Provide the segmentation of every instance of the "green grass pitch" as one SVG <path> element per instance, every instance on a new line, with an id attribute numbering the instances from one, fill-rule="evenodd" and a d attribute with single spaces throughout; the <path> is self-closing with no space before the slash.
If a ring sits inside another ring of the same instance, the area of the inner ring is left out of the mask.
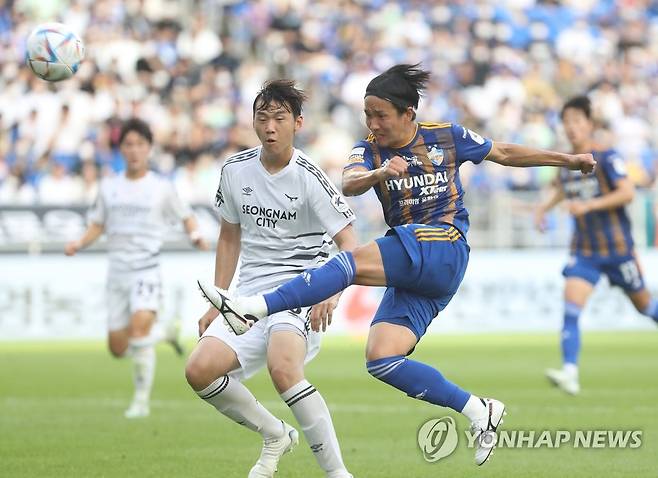
<path id="1" fill-rule="evenodd" d="M 542 369 L 559 363 L 556 335 L 433 336 L 425 338 L 412 357 L 437 366 L 449 378 L 476 394 L 496 397 L 508 405 L 505 429 L 538 430 L 564 430 L 642 429 L 642 446 L 637 449 L 575 449 L 571 447 L 528 449 L 498 449 L 490 462 L 479 468 L 473 464 L 472 451 L 466 448 L 463 430 L 469 425 L 462 415 L 411 399 L 370 377 L 364 369 L 363 342 L 348 338 L 328 338 L 320 354 L 307 369 L 307 377 L 322 393 L 331 408 L 346 463 L 356 477 L 569 477 L 658 476 L 658 333 L 585 333 L 581 370 L 582 394 L 571 398 L 546 385 Z M 245 477 L 261 449 L 259 437 L 224 418 L 193 394 L 183 379 L 184 362 L 163 346 L 158 350 L 158 368 L 150 418 L 138 421 L 126 421 L 122 415 L 132 393 L 130 362 L 113 360 L 100 342 L 12 343 L 0 343 L 0 476 L 13 477 Z M 454 454 L 433 464 L 424 461 L 417 445 L 416 432 L 425 420 L 450 414 L 458 423 L 460 443 Z M 282 459 L 277 477 L 309 478 L 323 476 L 303 438 L 299 447 Z M 295 425 L 294 418 L 278 397 L 265 371 L 247 383 L 250 388 L 274 413 Z"/>

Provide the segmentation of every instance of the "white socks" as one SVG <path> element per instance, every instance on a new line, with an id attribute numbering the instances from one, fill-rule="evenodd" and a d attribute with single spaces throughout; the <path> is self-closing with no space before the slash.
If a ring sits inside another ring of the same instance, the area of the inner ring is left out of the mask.
<path id="1" fill-rule="evenodd" d="M 468 400 L 461 413 L 467 417 L 471 422 L 486 417 L 488 411 L 486 406 L 478 396 L 471 395 Z"/>
<path id="2" fill-rule="evenodd" d="M 320 393 L 305 379 L 281 394 L 281 397 L 291 409 L 301 428 L 320 467 L 328 473 L 345 469 L 336 435 L 328 408 Z"/>
<path id="3" fill-rule="evenodd" d="M 264 318 L 268 316 L 268 310 L 266 302 L 263 295 L 256 295 L 254 296 L 250 296 L 238 297 L 234 299 L 238 310 L 243 314 L 253 315 L 259 319 Z"/>
<path id="4" fill-rule="evenodd" d="M 578 379 L 578 367 L 576 364 L 570 363 L 564 363 L 563 366 L 563 371 L 571 378 Z"/>
<path id="5" fill-rule="evenodd" d="M 135 391 L 134 400 L 146 403 L 149 401 L 154 378 L 156 358 L 155 349 L 150 336 L 129 340 L 129 354 L 133 361 L 133 375 Z"/>
<path id="6" fill-rule="evenodd" d="M 207 387 L 196 394 L 223 414 L 235 422 L 261 434 L 264 439 L 280 437 L 284 430 L 282 421 L 278 419 L 259 403 L 247 388 L 238 380 L 223 375 L 213 382 Z"/>

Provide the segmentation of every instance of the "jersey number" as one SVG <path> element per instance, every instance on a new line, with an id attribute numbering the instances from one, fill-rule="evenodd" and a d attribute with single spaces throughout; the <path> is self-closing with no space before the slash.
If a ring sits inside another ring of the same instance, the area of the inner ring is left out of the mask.
<path id="1" fill-rule="evenodd" d="M 621 264 L 619 268 L 625 283 L 630 285 L 635 288 L 640 286 L 641 282 L 641 275 L 638 266 L 634 260 L 630 260 Z"/>

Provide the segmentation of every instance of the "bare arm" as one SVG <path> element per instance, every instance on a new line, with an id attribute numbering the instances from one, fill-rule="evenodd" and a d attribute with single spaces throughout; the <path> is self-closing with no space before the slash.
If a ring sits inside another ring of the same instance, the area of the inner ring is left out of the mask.
<path id="1" fill-rule="evenodd" d="M 357 241 L 353 226 L 350 224 L 334 235 L 333 239 L 336 243 L 338 247 L 341 251 L 353 251 L 357 245 Z"/>
<path id="2" fill-rule="evenodd" d="M 233 224 L 222 219 L 221 227 L 216 249 L 215 268 L 215 285 L 220 288 L 224 289 L 228 289 L 232 280 L 236 270 L 240 252 L 240 245 L 241 233 L 240 224 Z"/>
<path id="3" fill-rule="evenodd" d="M 362 194 L 381 181 L 385 180 L 392 177 L 399 177 L 406 171 L 408 166 L 406 161 L 398 156 L 395 156 L 383 164 L 380 168 L 373 170 L 369 170 L 364 167 L 355 167 L 344 171 L 342 179 L 342 191 L 345 196 L 357 196 Z"/>
<path id="4" fill-rule="evenodd" d="M 535 227 L 543 233 L 546 229 L 545 217 L 546 213 L 552 209 L 563 200 L 566 198 L 562 187 L 556 186 L 552 188 L 551 193 L 547 200 L 538 206 L 535 212 Z"/>
<path id="5" fill-rule="evenodd" d="M 547 166 L 565 167 L 572 170 L 579 170 L 584 173 L 588 173 L 592 172 L 596 163 L 592 155 L 588 153 L 582 154 L 568 154 L 532 148 L 516 144 L 494 142 L 491 150 L 486 159 L 505 166 L 522 167 Z"/>
<path id="6" fill-rule="evenodd" d="M 585 201 L 572 201 L 569 207 L 570 213 L 577 217 L 579 217 L 590 212 L 600 211 L 614 209 L 625 206 L 634 200 L 635 188 L 631 180 L 627 178 L 617 180 L 615 189 L 608 193 Z"/>
<path id="7" fill-rule="evenodd" d="M 66 244 L 65 249 L 65 255 L 72 256 L 80 250 L 88 246 L 97 240 L 102 234 L 104 230 L 104 225 L 95 223 L 92 222 L 87 229 L 81 238 L 77 240 L 72 241 Z"/>
<path id="8" fill-rule="evenodd" d="M 627 178 L 617 180 L 615 189 L 609 193 L 589 200 L 587 202 L 591 211 L 597 211 L 615 209 L 629 204 L 633 201 L 635 193 L 635 188 L 631 180 Z"/>
<path id="9" fill-rule="evenodd" d="M 367 170 L 366 168 L 354 167 L 343 172 L 342 181 L 342 191 L 345 196 L 357 196 L 362 194 L 381 181 L 381 169 L 373 170 Z"/>
<path id="10" fill-rule="evenodd" d="M 186 233 L 191 243 L 196 247 L 201 250 L 208 250 L 209 246 L 202 236 L 199 230 L 198 226 L 198 222 L 195 216 L 191 215 L 183 220 L 183 225 Z"/>
<path id="11" fill-rule="evenodd" d="M 342 293 L 342 291 L 318 304 L 314 305 L 311 310 L 311 315 L 310 317 L 312 330 L 318 332 L 322 329 L 323 333 L 331 323 L 334 309 L 337 307 L 339 299 Z M 332 237 L 341 251 L 353 251 L 357 245 L 357 239 L 351 223 Z"/>
<path id="12" fill-rule="evenodd" d="M 214 282 L 217 287 L 224 289 L 228 289 L 235 273 L 240 253 L 240 248 L 241 230 L 239 224 L 233 224 L 222 219 L 221 226 L 216 248 L 215 267 L 215 273 Z M 211 305 L 199 321 L 199 335 L 201 336 L 207 328 L 218 316 L 220 312 L 213 306 Z"/>
<path id="13" fill-rule="evenodd" d="M 564 190 L 560 187 L 553 187 L 551 193 L 551 194 L 547 200 L 539 206 L 539 208 L 543 214 L 547 213 L 551 210 L 558 204 L 565 199 Z"/>

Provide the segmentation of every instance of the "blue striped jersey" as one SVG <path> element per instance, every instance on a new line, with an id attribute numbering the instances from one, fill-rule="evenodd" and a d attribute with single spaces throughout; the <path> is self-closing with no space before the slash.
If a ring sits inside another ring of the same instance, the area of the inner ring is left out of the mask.
<path id="1" fill-rule="evenodd" d="M 477 164 L 483 161 L 491 150 L 493 142 L 458 124 L 444 123 L 421 123 L 417 125 L 416 134 L 409 143 L 399 148 L 380 147 L 371 134 L 366 140 L 358 142 L 351 151 L 345 170 L 358 167 L 374 170 L 381 167 L 394 156 L 400 156 L 408 162 L 408 170 L 400 178 L 390 178 L 375 185 L 374 189 L 381 203 L 386 223 L 391 227 L 408 224 L 422 224 L 427 225 L 452 224 L 465 235 L 469 226 L 468 213 L 464 206 L 463 199 L 464 193 L 459 174 L 459 166 L 467 160 Z"/>
<path id="2" fill-rule="evenodd" d="M 593 211 L 578 218 L 574 217 L 574 232 L 571 245 L 572 253 L 587 256 L 603 257 L 616 256 L 624 256 L 631 253 L 634 247 L 631 231 L 631 223 L 624 207 L 620 207 L 612 210 Z M 563 190 L 567 199 L 576 199 L 584 201 L 607 194 L 616 188 L 617 181 L 627 177 L 624 160 L 613 150 L 591 152 L 597 162 L 594 174 L 584 175 L 579 171 L 572 171 L 565 169 L 561 169 L 558 178 L 558 184 Z"/>

